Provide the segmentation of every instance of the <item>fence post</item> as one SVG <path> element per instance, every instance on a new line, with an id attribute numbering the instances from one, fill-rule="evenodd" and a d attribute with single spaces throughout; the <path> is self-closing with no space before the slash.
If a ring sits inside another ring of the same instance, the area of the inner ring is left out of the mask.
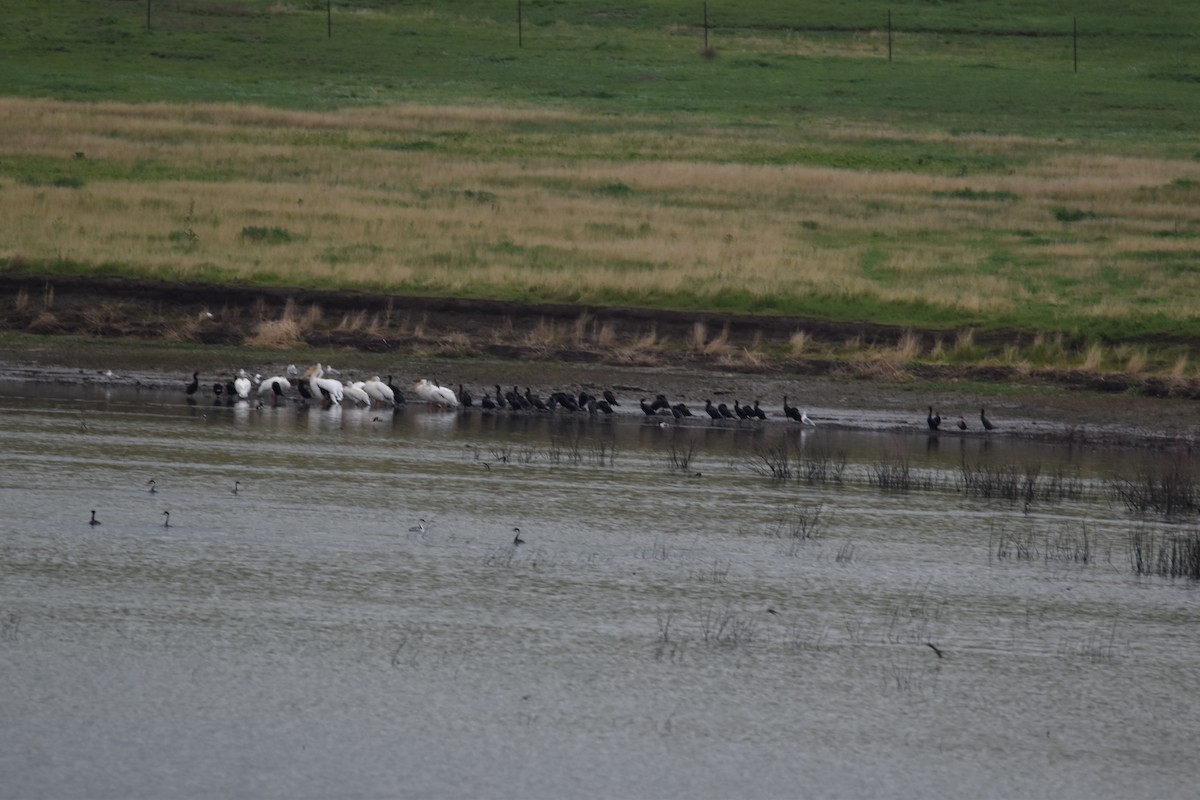
<path id="1" fill-rule="evenodd" d="M 146 29 L 149 30 L 151 29 L 151 0 L 147 0 L 146 5 Z"/>
<path id="2" fill-rule="evenodd" d="M 703 2 L 703 25 L 704 47 L 704 51 L 707 53 L 709 47 L 708 32 L 708 27 L 707 2 Z"/>
<path id="3" fill-rule="evenodd" d="M 331 39 L 332 35 L 332 23 L 331 4 L 331 0 L 327 0 L 327 38 Z"/>
<path id="4" fill-rule="evenodd" d="M 518 47 L 523 48 L 523 29 L 522 8 L 522 4 L 521 0 L 518 0 L 517 7 L 518 42 Z"/>
<path id="5" fill-rule="evenodd" d="M 1078 71 L 1078 57 L 1077 34 L 1077 18 L 1073 16 L 1073 69 L 1076 75 Z"/>
<path id="6" fill-rule="evenodd" d="M 891 11 L 889 9 L 887 13 L 887 32 L 888 54 L 888 60 L 890 64 L 893 59 L 893 37 Z"/>

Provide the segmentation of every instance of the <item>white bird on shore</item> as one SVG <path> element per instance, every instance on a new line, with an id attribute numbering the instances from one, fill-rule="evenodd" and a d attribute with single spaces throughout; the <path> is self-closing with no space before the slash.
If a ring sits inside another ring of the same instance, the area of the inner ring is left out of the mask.
<path id="1" fill-rule="evenodd" d="M 237 395 L 240 399 L 248 399 L 251 388 L 251 383 L 250 376 L 246 373 L 244 369 L 240 369 L 238 376 L 233 382 L 234 388 Z"/>
<path id="2" fill-rule="evenodd" d="M 447 409 L 457 407 L 459 402 L 453 391 L 430 382 L 426 379 L 421 379 L 414 384 L 414 390 L 419 397 L 431 405 L 439 406 Z"/>
<path id="3" fill-rule="evenodd" d="M 371 404 L 371 396 L 364 390 L 365 382 L 360 381 L 356 381 L 343 386 L 344 395 L 364 407 L 369 407 Z"/>
<path id="4" fill-rule="evenodd" d="M 323 397 L 331 404 L 340 404 L 344 396 L 344 388 L 342 383 L 338 380 L 324 377 L 324 369 L 319 362 L 305 371 L 304 376 L 308 380 L 310 391 L 314 398 Z"/>
<path id="5" fill-rule="evenodd" d="M 363 388 L 372 399 L 389 406 L 395 406 L 395 396 L 393 390 L 380 380 L 379 375 L 375 375 L 364 382 Z"/>

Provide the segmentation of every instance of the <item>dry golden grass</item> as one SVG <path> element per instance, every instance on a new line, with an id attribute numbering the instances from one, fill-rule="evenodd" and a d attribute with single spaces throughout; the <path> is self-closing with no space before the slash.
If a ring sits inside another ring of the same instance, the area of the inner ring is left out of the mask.
<path id="1" fill-rule="evenodd" d="M 910 329 L 904 331 L 896 347 L 896 356 L 901 363 L 909 363 L 917 359 L 921 354 L 922 348 L 920 336 Z"/>
<path id="2" fill-rule="evenodd" d="M 600 326 L 596 336 L 595 342 L 598 347 L 605 349 L 612 349 L 616 344 L 617 340 L 617 336 L 615 328 L 611 322 L 605 322 Z"/>
<path id="3" fill-rule="evenodd" d="M 981 134 L 953 137 L 814 120 L 809 136 L 832 147 L 882 137 L 952 146 L 1020 163 L 1020 168 L 962 178 L 896 171 L 724 163 L 729 144 L 784 155 L 795 144 L 784 131 L 666 130 L 633 119 L 602 127 L 581 113 L 514 109 L 424 107 L 344 109 L 332 114 L 225 105 L 87 103 L 0 98 L 0 155 L 30 179 L 0 178 L 0 209 L 6 232 L 0 255 L 13 269 L 32 260 L 121 265 L 168 279 L 205 278 L 217 264 L 237 277 L 287 281 L 299 285 L 348 285 L 447 294 L 532 292 L 581 300 L 689 292 L 702 298 L 737 292 L 761 299 L 818 295 L 925 304 L 975 314 L 1008 313 L 1029 304 L 1071 304 L 1074 284 L 1091 285 L 1113 270 L 1136 281 L 1137 291 L 1111 293 L 1079 312 L 1106 318 L 1134 318 L 1149 308 L 1171 319 L 1191 319 L 1200 290 L 1200 272 L 1170 268 L 1194 250 L 1200 162 L 1093 152 L 1080 145 Z M 79 150 L 83 188 L 57 188 L 37 170 L 66 163 Z M 460 149 L 407 150 L 384 145 L 440 137 L 463 133 Z M 957 199 L 965 188 L 980 193 L 1011 193 L 1012 201 Z M 285 233 L 271 244 L 242 235 L 248 227 Z M 694 351 L 727 346 L 706 332 L 689 343 Z M 133 167 L 150 163 L 158 169 L 154 180 L 128 180 Z M 1063 207 L 1095 215 L 1066 225 L 1054 216 Z M 581 319 L 569 339 L 602 338 Z M 981 270 L 997 253 L 1013 265 L 1002 270 Z M 659 154 L 658 160 L 613 157 L 624 152 Z M 806 341 L 792 338 L 792 355 L 803 353 Z M 878 261 L 871 275 L 862 268 L 868 258 Z M 955 351 L 973 346 L 959 337 Z"/>
<path id="4" fill-rule="evenodd" d="M 810 336 L 806 331 L 798 330 L 791 334 L 789 341 L 789 352 L 792 357 L 799 357 L 804 353 L 810 340 Z"/>
<path id="5" fill-rule="evenodd" d="M 256 324 L 254 333 L 245 340 L 246 345 L 274 349 L 284 349 L 294 347 L 302 343 L 302 330 L 300 324 L 293 318 L 285 317 L 279 320 L 263 321 Z"/>

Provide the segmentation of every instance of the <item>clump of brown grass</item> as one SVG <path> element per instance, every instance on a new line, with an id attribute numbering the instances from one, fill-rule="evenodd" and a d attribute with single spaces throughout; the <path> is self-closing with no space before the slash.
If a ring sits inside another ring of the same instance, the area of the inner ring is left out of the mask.
<path id="1" fill-rule="evenodd" d="M 722 353 L 716 363 L 721 366 L 756 369 L 760 369 L 765 366 L 767 362 L 764 356 L 747 348 L 738 349 L 730 348 L 730 352 Z"/>
<path id="2" fill-rule="evenodd" d="M 727 324 L 720 334 L 702 345 L 701 351 L 706 355 L 710 355 L 727 356 L 735 352 L 735 348 L 729 343 L 729 329 Z"/>
<path id="3" fill-rule="evenodd" d="M 28 305 L 29 301 L 29 297 L 28 292 L 25 287 L 21 287 L 14 298 L 14 310 L 18 312 L 24 311 Z"/>
<path id="4" fill-rule="evenodd" d="M 1134 375 L 1140 375 L 1145 371 L 1148 361 L 1148 354 L 1145 348 L 1140 347 L 1136 348 L 1128 348 L 1125 364 L 1125 370 L 1127 374 Z"/>
<path id="5" fill-rule="evenodd" d="M 30 323 L 27 329 L 30 333 L 39 334 L 52 334 L 61 332 L 62 328 L 56 316 L 49 311 L 44 310 Z"/>
<path id="6" fill-rule="evenodd" d="M 582 347 L 588 336 L 589 327 L 594 329 L 594 318 L 589 313 L 583 312 L 576 320 L 573 326 L 573 338 L 574 344 L 578 347 Z"/>
<path id="7" fill-rule="evenodd" d="M 322 323 L 323 317 L 323 312 L 319 304 L 313 303 L 308 308 L 301 322 L 303 329 L 310 330 L 318 327 Z"/>
<path id="8" fill-rule="evenodd" d="M 202 326 L 201 318 L 197 317 L 188 317 L 180 323 L 165 327 L 161 334 L 161 338 L 168 341 L 184 342 L 195 341 Z"/>
<path id="9" fill-rule="evenodd" d="M 910 363 L 919 357 L 922 349 L 920 336 L 915 333 L 912 329 L 906 329 L 902 335 L 896 346 L 896 357 L 902 363 Z"/>
<path id="10" fill-rule="evenodd" d="M 961 331 L 957 334 L 953 352 L 957 355 L 968 354 L 974 347 L 974 334 L 973 329 L 966 329 Z"/>
<path id="11" fill-rule="evenodd" d="M 659 345 L 657 329 L 657 325 L 651 325 L 649 329 L 639 338 L 633 341 L 632 348 L 636 350 L 647 350 L 655 348 Z"/>
<path id="12" fill-rule="evenodd" d="M 256 324 L 254 333 L 245 339 L 245 345 L 270 349 L 284 349 L 295 346 L 303 342 L 301 335 L 302 330 L 300 324 L 297 320 L 285 316 L 283 319 L 262 321 Z"/>
<path id="13" fill-rule="evenodd" d="M 1184 353 L 1179 356 L 1169 372 L 1170 379 L 1175 383 L 1184 383 L 1187 379 L 1187 371 L 1189 358 L 1187 353 Z"/>
<path id="14" fill-rule="evenodd" d="M 359 311 L 345 314 L 335 328 L 337 331 L 358 333 L 377 334 L 381 329 L 380 321 L 377 314 L 368 317 L 366 311 Z"/>
<path id="15" fill-rule="evenodd" d="M 472 345 L 470 338 L 467 334 L 461 331 L 454 331 L 440 338 L 435 348 L 435 354 L 440 355 L 450 355 L 457 356 L 474 354 L 477 352 Z"/>
<path id="16" fill-rule="evenodd" d="M 1084 355 L 1080 367 L 1083 371 L 1097 371 L 1102 366 L 1104 354 L 1102 346 L 1098 343 L 1094 342 L 1089 346 Z"/>
<path id="17" fill-rule="evenodd" d="M 853 376 L 873 380 L 891 382 L 904 382 L 912 379 L 911 375 L 891 359 L 875 357 L 856 360 L 849 362 L 846 371 Z"/>
<path id="18" fill-rule="evenodd" d="M 806 349 L 810 341 L 810 336 L 805 330 L 797 330 L 790 335 L 789 342 L 789 351 L 792 357 L 798 357 L 802 355 Z"/>
<path id="19" fill-rule="evenodd" d="M 611 322 L 605 322 L 600 327 L 596 335 L 596 346 L 603 348 L 610 349 L 615 345 L 617 338 L 615 328 Z"/>
<path id="20" fill-rule="evenodd" d="M 525 335 L 524 342 L 528 347 L 550 347 L 565 340 L 564 336 L 557 323 L 551 322 L 542 316 L 534 328 Z"/>

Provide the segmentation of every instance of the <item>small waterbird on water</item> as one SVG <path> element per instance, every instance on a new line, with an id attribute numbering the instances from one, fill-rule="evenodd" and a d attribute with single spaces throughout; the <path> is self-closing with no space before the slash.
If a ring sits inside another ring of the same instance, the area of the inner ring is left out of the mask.
<path id="1" fill-rule="evenodd" d="M 88 525 L 95 526 L 102 524 L 99 520 L 96 519 L 96 511 L 91 509 L 91 518 Z"/>
<path id="2" fill-rule="evenodd" d="M 525 543 L 525 540 L 521 538 L 521 532 L 519 527 L 513 527 L 514 534 L 513 545 L 515 546 L 520 545 Z"/>

